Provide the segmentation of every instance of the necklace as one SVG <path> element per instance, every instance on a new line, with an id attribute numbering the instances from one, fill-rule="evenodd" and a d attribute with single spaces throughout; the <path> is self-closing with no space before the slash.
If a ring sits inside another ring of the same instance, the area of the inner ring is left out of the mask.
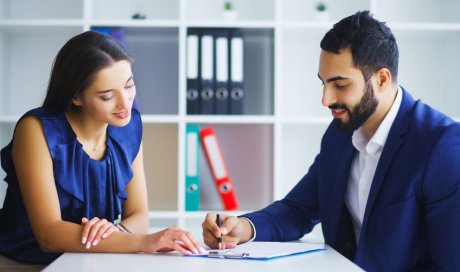
<path id="1" fill-rule="evenodd" d="M 96 152 L 98 150 L 99 146 L 103 140 L 105 135 L 102 135 L 98 141 L 91 150 L 94 152 Z"/>
<path id="2" fill-rule="evenodd" d="M 96 152 L 103 146 L 105 137 L 107 135 L 103 134 L 97 141 L 94 145 L 91 145 L 89 141 L 85 141 L 81 139 L 79 139 L 80 143 L 84 146 L 85 149 L 92 153 Z"/>
<path id="3" fill-rule="evenodd" d="M 73 121 L 74 117 L 71 113 L 66 113 L 65 115 L 72 129 L 76 135 L 77 140 L 85 151 L 89 153 L 93 153 L 98 151 L 101 145 L 101 147 L 103 147 L 105 143 L 106 135 L 107 137 L 107 132 L 105 131 L 101 134 L 94 145 L 91 144 L 91 141 L 82 137 L 79 137 L 80 133 L 78 132 L 82 131 L 75 125 L 79 122 L 75 121 Z"/>

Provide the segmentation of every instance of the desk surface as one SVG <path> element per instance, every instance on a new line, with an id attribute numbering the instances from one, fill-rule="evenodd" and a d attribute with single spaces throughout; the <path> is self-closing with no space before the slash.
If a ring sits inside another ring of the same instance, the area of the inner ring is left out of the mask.
<path id="1" fill-rule="evenodd" d="M 154 271 L 158 272 L 165 271 L 185 271 L 189 272 L 200 271 L 238 272 L 243 271 L 262 271 L 266 272 L 275 271 L 290 271 L 294 272 L 299 271 L 364 271 L 330 247 L 326 246 L 327 250 L 323 251 L 280 258 L 267 261 L 249 260 L 241 260 L 215 259 L 196 257 L 175 256 L 160 254 L 125 254 L 103 253 L 65 253 L 47 267 L 43 272 L 65 271 L 69 272 L 78 271 L 103 271 L 108 272 L 125 271 Z"/>

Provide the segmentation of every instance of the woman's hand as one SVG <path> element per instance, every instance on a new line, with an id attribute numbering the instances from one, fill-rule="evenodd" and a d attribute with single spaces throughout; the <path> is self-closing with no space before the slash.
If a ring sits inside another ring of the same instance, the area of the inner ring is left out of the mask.
<path id="1" fill-rule="evenodd" d="M 143 252 L 147 253 L 156 252 L 167 252 L 175 250 L 185 255 L 205 253 L 207 251 L 203 249 L 190 232 L 183 230 L 178 227 L 171 227 L 155 233 L 150 234 L 146 236 L 146 242 L 144 247 Z"/>
<path id="2" fill-rule="evenodd" d="M 97 217 L 95 217 L 90 220 L 84 217 L 82 219 L 83 230 L 82 231 L 82 244 L 84 244 L 87 250 L 92 246 L 96 246 L 101 240 L 109 236 L 114 232 L 119 231 L 119 230 L 114 224 L 110 222 L 105 219 L 101 219 Z"/>

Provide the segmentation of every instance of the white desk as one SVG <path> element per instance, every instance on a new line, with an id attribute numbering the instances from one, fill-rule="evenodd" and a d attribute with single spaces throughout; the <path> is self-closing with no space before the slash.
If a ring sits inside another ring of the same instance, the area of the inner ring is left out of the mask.
<path id="1" fill-rule="evenodd" d="M 265 272 L 276 271 L 288 271 L 292 272 L 301 271 L 341 271 L 345 272 L 350 271 L 364 271 L 331 248 L 327 246 L 327 250 L 323 251 L 280 258 L 267 261 L 247 260 L 219 259 L 151 254 L 124 254 L 102 253 L 65 253 L 42 271 L 46 272 L 63 271 L 69 272 L 78 271 L 85 271 L 112 272 L 121 271 L 125 272 L 152 271 L 158 272 L 165 271 L 171 272 L 182 271 L 192 272 L 197 271 L 203 272 L 204 271 L 235 272 L 249 271 L 254 272 L 261 271 Z"/>

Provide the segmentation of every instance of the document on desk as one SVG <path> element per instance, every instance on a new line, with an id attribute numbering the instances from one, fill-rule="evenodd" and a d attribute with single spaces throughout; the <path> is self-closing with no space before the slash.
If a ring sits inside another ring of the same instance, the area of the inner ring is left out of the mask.
<path id="1" fill-rule="evenodd" d="M 326 250 L 323 244 L 318 244 L 294 242 L 251 242 L 249 243 L 242 244 L 232 249 L 219 250 L 213 249 L 208 250 L 207 254 L 188 255 L 191 256 L 196 256 L 212 258 L 233 259 L 265 260 L 269 260 L 277 258 L 301 254 L 311 253 Z"/>

